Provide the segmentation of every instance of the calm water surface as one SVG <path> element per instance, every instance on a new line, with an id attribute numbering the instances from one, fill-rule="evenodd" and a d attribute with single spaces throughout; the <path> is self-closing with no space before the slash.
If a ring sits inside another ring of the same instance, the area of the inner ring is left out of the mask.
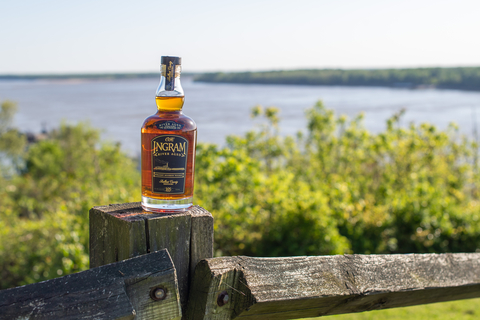
<path id="1" fill-rule="evenodd" d="M 365 111 L 365 126 L 374 133 L 385 129 L 385 120 L 403 108 L 406 112 L 401 123 L 406 126 L 412 121 L 417 123 L 428 122 L 444 128 L 451 122 L 456 122 L 460 127 L 461 132 L 472 136 L 474 124 L 480 116 L 480 92 L 471 92 L 447 90 L 418 90 L 360 87 L 220 84 L 198 83 L 184 78 L 182 82 L 185 91 L 186 99 L 183 111 L 197 122 L 198 130 L 198 141 L 223 144 L 227 135 L 241 135 L 255 126 L 249 115 L 252 107 L 258 104 L 265 106 L 277 106 L 280 110 L 281 121 L 280 125 L 282 134 L 291 135 L 305 128 L 306 123 L 304 111 L 322 99 L 327 108 L 334 109 L 337 114 L 345 114 L 352 117 L 360 112 Z M 19 110 L 15 118 L 15 123 L 22 131 L 39 132 L 44 128 L 49 129 L 55 128 L 62 120 L 72 123 L 87 120 L 95 127 L 103 129 L 103 137 L 108 140 L 121 142 L 123 149 L 134 155 L 139 155 L 140 137 L 140 128 L 145 117 L 156 112 L 154 96 L 159 79 L 136 79 L 130 80 L 75 81 L 0 81 L 0 100 L 15 100 L 18 104 Z"/>

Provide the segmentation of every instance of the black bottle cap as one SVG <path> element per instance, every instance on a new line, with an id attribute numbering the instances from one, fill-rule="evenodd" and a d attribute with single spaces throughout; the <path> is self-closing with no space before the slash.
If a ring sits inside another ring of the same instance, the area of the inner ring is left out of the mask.
<path id="1" fill-rule="evenodd" d="M 181 57 L 166 56 L 162 56 L 161 59 L 161 64 L 164 65 L 168 65 L 170 61 L 171 63 L 172 61 L 173 65 L 181 65 Z"/>

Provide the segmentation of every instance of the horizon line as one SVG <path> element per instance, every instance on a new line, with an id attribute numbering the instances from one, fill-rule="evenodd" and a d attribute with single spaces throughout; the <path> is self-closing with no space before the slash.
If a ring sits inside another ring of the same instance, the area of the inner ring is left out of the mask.
<path id="1" fill-rule="evenodd" d="M 45 72 L 39 73 L 0 73 L 0 79 L 13 78 L 35 78 L 76 77 L 93 77 L 126 76 L 124 77 L 132 76 L 157 77 L 161 73 L 158 71 L 108 71 L 92 71 L 88 72 L 55 72 L 49 73 Z M 292 68 L 278 69 L 276 68 L 260 70 L 232 70 L 228 71 L 224 70 L 202 71 L 181 71 L 185 75 L 193 75 L 209 73 L 244 73 L 289 71 L 312 70 L 343 70 L 347 71 L 360 70 L 390 70 L 394 69 L 396 70 L 419 69 L 445 69 L 468 68 L 480 68 L 480 65 L 471 65 L 469 66 L 426 66 L 404 67 L 381 67 L 345 68 L 338 67 L 320 68 Z"/>

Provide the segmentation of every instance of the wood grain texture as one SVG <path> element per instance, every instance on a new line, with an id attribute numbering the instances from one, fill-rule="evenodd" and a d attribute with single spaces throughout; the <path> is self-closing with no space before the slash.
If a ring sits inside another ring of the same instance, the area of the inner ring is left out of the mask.
<path id="1" fill-rule="evenodd" d="M 188 295 L 190 251 L 191 217 L 189 213 L 183 213 L 181 214 L 163 215 L 163 216 L 151 218 L 146 221 L 149 235 L 149 244 L 150 250 L 158 250 L 166 247 L 171 255 L 177 272 L 178 282 L 181 300 L 181 305 L 185 307 Z"/>
<path id="2" fill-rule="evenodd" d="M 357 312 L 469 298 L 480 297 L 480 254 L 476 253 L 465 254 L 418 254 L 396 255 L 360 255 L 272 258 L 231 257 L 208 259 L 198 263 L 190 293 L 195 299 L 189 301 L 188 319 L 232 319 L 236 318 L 255 319 L 290 319 Z M 221 307 L 218 302 L 218 295 L 223 292 L 228 293 L 228 302 Z"/>
<path id="3" fill-rule="evenodd" d="M 137 203 L 118 204 L 112 205 L 95 207 L 90 210 L 89 216 L 90 238 L 90 267 L 93 268 L 107 264 L 120 261 L 147 253 L 147 244 L 145 230 L 145 219 L 139 202 Z"/>
<path id="4" fill-rule="evenodd" d="M 194 271 L 196 266 L 200 260 L 211 258 L 213 257 L 214 229 L 214 223 L 212 214 L 199 206 L 195 206 L 190 210 L 191 218 L 191 234 L 190 257 L 190 279 L 193 278 Z"/>
<path id="5" fill-rule="evenodd" d="M 0 319 L 123 319 L 134 319 L 139 320 L 152 319 L 153 314 L 160 319 L 180 319 L 181 311 L 175 271 L 171 258 L 165 249 L 154 253 L 51 280 L 16 288 L 0 291 Z M 150 298 L 150 290 L 157 287 L 166 288 L 168 294 L 164 300 L 156 301 Z"/>

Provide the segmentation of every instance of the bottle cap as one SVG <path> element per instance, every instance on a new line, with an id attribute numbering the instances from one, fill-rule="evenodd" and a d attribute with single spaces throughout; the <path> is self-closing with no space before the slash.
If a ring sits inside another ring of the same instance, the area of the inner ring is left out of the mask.
<path id="1" fill-rule="evenodd" d="M 161 64 L 164 65 L 168 65 L 171 61 L 173 64 L 174 65 L 181 65 L 181 57 L 167 56 L 162 56 L 161 59 Z"/>

